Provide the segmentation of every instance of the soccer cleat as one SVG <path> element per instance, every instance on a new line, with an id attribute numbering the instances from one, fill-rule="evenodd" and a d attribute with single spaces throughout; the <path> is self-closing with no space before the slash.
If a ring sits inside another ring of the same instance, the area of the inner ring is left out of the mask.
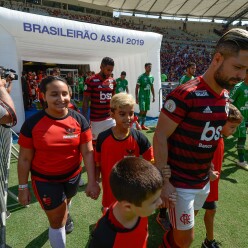
<path id="1" fill-rule="evenodd" d="M 165 218 L 161 218 L 160 215 L 160 214 L 159 212 L 156 218 L 157 223 L 161 226 L 164 231 L 167 231 L 171 229 L 171 225 L 167 214 Z"/>
<path id="2" fill-rule="evenodd" d="M 221 244 L 220 242 L 215 241 L 215 239 L 211 241 L 207 240 L 207 237 L 202 244 L 201 248 L 220 248 Z"/>
<path id="3" fill-rule="evenodd" d="M 66 234 L 68 234 L 72 232 L 74 228 L 74 224 L 72 219 L 69 213 L 68 214 L 67 219 L 65 227 Z"/>
<path id="4" fill-rule="evenodd" d="M 142 130 L 149 130 L 149 128 L 144 125 L 141 125 Z"/>
<path id="5" fill-rule="evenodd" d="M 248 165 L 246 161 L 241 162 L 239 161 L 238 160 L 237 165 L 246 170 L 248 170 Z"/>

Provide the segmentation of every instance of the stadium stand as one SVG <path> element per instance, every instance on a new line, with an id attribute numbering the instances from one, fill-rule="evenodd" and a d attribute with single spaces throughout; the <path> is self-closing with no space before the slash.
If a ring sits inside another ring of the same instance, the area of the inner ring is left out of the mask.
<path id="1" fill-rule="evenodd" d="M 190 61 L 196 62 L 197 66 L 197 75 L 200 75 L 205 70 L 209 63 L 212 49 L 218 36 L 213 31 L 213 29 L 220 28 L 220 24 L 214 23 L 203 23 L 191 22 L 187 24 L 187 29 L 183 30 L 184 28 L 183 21 L 155 19 L 129 16 L 120 16 L 118 19 L 111 16 L 107 12 L 92 9 L 91 11 L 87 9 L 85 13 L 77 11 L 63 9 L 61 4 L 59 7 L 50 7 L 28 3 L 12 1 L 1 1 L 1 6 L 12 9 L 41 15 L 52 16 L 73 20 L 123 28 L 137 30 L 156 32 L 163 35 L 163 39 L 161 47 L 161 73 L 165 73 L 168 77 L 168 81 L 177 82 L 184 72 L 186 63 Z M 93 12 L 90 14 L 87 12 Z"/>

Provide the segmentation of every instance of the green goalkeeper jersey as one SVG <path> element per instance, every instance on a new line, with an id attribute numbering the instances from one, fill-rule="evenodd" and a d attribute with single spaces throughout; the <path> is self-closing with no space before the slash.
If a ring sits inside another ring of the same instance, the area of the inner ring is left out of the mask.
<path id="1" fill-rule="evenodd" d="M 190 76 L 184 75 L 184 77 L 183 75 L 179 81 L 179 85 L 183 84 L 189 81 L 194 79 L 194 76 L 188 77 Z"/>
<path id="2" fill-rule="evenodd" d="M 125 79 L 121 80 L 123 79 L 119 78 L 117 79 L 116 80 L 116 93 L 126 92 L 128 84 L 128 81 Z"/>
<path id="3" fill-rule="evenodd" d="M 137 84 L 139 85 L 139 98 L 150 98 L 151 86 L 152 86 L 154 81 L 154 77 L 152 75 L 148 75 L 144 73 L 143 74 L 139 76 Z"/>
<path id="4" fill-rule="evenodd" d="M 234 106 L 236 106 L 240 111 L 246 121 L 248 120 L 248 86 L 245 82 L 241 82 L 237 84 L 230 93 L 230 100 Z"/>

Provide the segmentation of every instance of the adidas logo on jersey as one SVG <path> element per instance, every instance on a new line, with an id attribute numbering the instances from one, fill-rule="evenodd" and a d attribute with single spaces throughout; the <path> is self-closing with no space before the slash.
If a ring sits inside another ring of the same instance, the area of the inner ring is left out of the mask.
<path id="1" fill-rule="evenodd" d="M 100 86 L 99 84 L 98 88 L 102 88 L 101 84 Z"/>
<path id="2" fill-rule="evenodd" d="M 212 113 L 212 111 L 208 105 L 203 111 L 203 113 Z"/>

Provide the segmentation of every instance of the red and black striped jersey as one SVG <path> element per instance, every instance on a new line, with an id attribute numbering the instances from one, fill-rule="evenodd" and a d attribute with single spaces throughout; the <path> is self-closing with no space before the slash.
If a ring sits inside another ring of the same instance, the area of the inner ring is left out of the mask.
<path id="1" fill-rule="evenodd" d="M 92 138 L 91 130 L 88 123 L 84 117 L 74 110 L 68 109 L 68 114 L 62 118 L 54 118 L 50 116 L 43 110 L 32 116 L 24 122 L 23 126 L 22 126 L 18 143 L 21 146 L 28 149 L 34 149 L 34 156 L 31 167 L 31 174 L 38 177 L 50 180 L 62 180 L 70 177 L 81 169 L 80 165 L 82 160 L 82 156 L 79 149 L 80 145 L 89 142 Z"/>
<path id="2" fill-rule="evenodd" d="M 115 91 L 116 85 L 116 83 L 114 79 L 110 77 L 106 79 L 103 79 L 100 74 L 96 74 L 87 80 L 85 84 L 84 91 L 84 95 L 89 96 L 90 96 L 91 101 L 90 108 L 90 120 L 93 121 L 100 121 L 108 119 L 110 116 L 110 101 Z"/>
<path id="3" fill-rule="evenodd" d="M 102 205 L 105 207 L 109 207 L 112 203 L 116 201 L 111 191 L 109 181 L 109 177 L 112 169 L 115 164 L 119 161 L 125 157 L 129 156 L 133 156 L 138 157 L 141 155 L 145 160 L 152 161 L 154 157 L 153 154 L 153 149 L 149 141 L 143 133 L 132 128 L 130 128 L 130 133 L 126 139 L 120 140 L 116 139 L 113 134 L 112 129 L 111 128 L 99 134 L 96 145 L 95 154 L 95 161 L 100 164 L 101 168 L 102 180 L 103 193 L 102 200 Z"/>
<path id="4" fill-rule="evenodd" d="M 178 87 L 168 95 L 161 111 L 168 116 L 172 120 L 178 124 L 177 128 L 168 140 L 168 163 L 171 167 L 172 176 L 171 177 L 171 183 L 175 186 L 181 188 L 203 188 L 205 184 L 209 181 L 209 175 L 208 175 L 213 154 L 217 146 L 222 128 L 226 121 L 228 112 L 228 93 L 225 89 L 219 94 L 213 91 L 204 81 L 202 77 L 197 77 L 197 78 L 186 83 Z"/>
<path id="5" fill-rule="evenodd" d="M 147 248 L 148 232 L 148 217 L 139 217 L 137 223 L 132 229 L 128 229 L 122 226 L 115 217 L 113 213 L 113 206 L 111 206 L 102 218 L 98 222 L 95 229 L 92 234 L 92 238 L 89 245 L 89 248 Z"/>

